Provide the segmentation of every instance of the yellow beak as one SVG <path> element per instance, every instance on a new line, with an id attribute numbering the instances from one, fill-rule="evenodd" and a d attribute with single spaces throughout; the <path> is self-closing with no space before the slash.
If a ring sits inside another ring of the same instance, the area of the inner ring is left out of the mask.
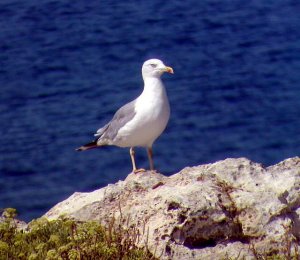
<path id="1" fill-rule="evenodd" d="M 167 66 L 166 66 L 164 71 L 169 73 L 174 74 L 174 72 L 172 68 Z"/>

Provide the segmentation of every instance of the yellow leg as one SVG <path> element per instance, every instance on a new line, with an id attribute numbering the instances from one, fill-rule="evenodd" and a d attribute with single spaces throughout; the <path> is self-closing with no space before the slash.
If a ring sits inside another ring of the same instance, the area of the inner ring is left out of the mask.
<path id="1" fill-rule="evenodd" d="M 138 169 L 136 168 L 135 157 L 135 152 L 133 147 L 131 147 L 130 150 L 130 155 L 132 163 L 133 171 L 134 173 L 145 172 L 145 169 Z"/>
<path id="2" fill-rule="evenodd" d="M 148 157 L 150 166 L 150 170 L 153 171 L 154 169 L 153 156 L 153 152 L 151 147 L 148 147 L 147 150 Z"/>

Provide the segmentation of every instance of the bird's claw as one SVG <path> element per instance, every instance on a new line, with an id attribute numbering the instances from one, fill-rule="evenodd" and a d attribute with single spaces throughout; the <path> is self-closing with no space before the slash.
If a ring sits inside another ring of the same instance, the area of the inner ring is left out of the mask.
<path id="1" fill-rule="evenodd" d="M 146 172 L 146 170 L 142 168 L 138 169 L 134 169 L 133 172 L 133 173 L 138 174 L 136 173 Z"/>

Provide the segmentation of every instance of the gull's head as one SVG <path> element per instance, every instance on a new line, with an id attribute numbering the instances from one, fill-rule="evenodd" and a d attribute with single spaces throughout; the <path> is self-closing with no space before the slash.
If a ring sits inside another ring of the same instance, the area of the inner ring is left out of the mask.
<path id="1" fill-rule="evenodd" d="M 165 72 L 172 73 L 172 74 L 174 73 L 172 68 L 165 65 L 161 60 L 157 59 L 152 59 L 145 61 L 142 67 L 142 71 L 143 77 L 154 77 L 158 78 L 159 77 Z"/>

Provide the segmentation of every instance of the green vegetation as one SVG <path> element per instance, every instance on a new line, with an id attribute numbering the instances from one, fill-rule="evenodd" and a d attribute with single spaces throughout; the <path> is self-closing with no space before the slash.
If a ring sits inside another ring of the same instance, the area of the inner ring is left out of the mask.
<path id="1" fill-rule="evenodd" d="M 138 231 L 134 228 L 126 230 L 112 220 L 108 227 L 104 227 L 97 222 L 80 222 L 64 217 L 52 221 L 42 218 L 30 222 L 26 230 L 20 230 L 17 226 L 15 218 L 17 214 L 15 209 L 8 208 L 3 211 L 2 218 L 0 222 L 0 260 L 4 259 L 33 260 L 62 260 L 123 259 L 155 259 L 146 249 L 136 248 L 135 243 L 139 237 Z"/>

